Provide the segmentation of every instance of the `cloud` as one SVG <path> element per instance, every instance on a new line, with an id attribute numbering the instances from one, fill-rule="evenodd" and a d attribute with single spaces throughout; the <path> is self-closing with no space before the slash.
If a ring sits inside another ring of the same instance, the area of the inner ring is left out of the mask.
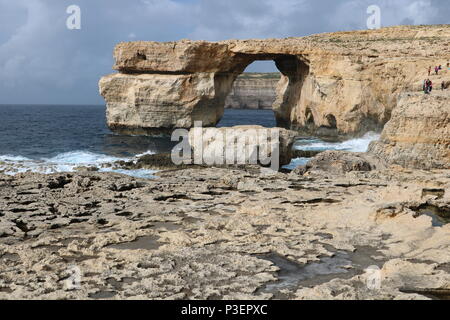
<path id="1" fill-rule="evenodd" d="M 380 5 L 383 25 L 445 23 L 450 13 L 446 0 L 315 0 L 138 0 L 125 1 L 115 0 L 14 0 L 0 0 L 0 19 L 2 23 L 0 37 L 0 103 L 64 103 L 73 104 L 104 103 L 98 94 L 97 83 L 101 76 L 111 72 L 113 47 L 117 42 L 137 40 L 171 41 L 186 38 L 211 40 L 300 36 L 315 33 L 366 28 L 367 7 L 372 4 Z M 80 5 L 82 12 L 82 30 L 68 30 L 66 26 L 66 8 L 73 4 Z M 271 69 L 266 65 L 260 64 L 253 67 L 253 71 Z"/>

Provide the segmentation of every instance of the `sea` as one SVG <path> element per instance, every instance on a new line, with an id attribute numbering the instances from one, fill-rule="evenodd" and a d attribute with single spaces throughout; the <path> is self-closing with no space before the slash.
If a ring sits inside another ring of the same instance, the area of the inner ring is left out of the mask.
<path id="1" fill-rule="evenodd" d="M 132 161 L 145 154 L 169 153 L 177 143 L 171 141 L 170 137 L 154 137 L 113 134 L 106 126 L 105 111 L 105 105 L 0 105 L 0 172 L 12 175 L 24 172 L 36 172 L 48 174 L 62 172 L 72 172 L 81 166 L 96 167 L 101 172 L 115 172 L 141 178 L 153 178 L 154 170 L 126 170 L 105 165 L 119 160 Z M 365 152 L 371 142 L 379 138 L 379 134 L 371 132 L 360 138 L 336 142 L 327 142 L 315 137 L 299 139 L 293 147 L 300 150 L 343 150 L 357 152 Z M 272 110 L 258 110 L 226 109 L 224 116 L 218 126 L 223 127 L 254 124 L 269 127 L 275 127 L 275 119 Z M 308 162 L 309 158 L 296 158 L 285 169 L 293 169 Z"/>

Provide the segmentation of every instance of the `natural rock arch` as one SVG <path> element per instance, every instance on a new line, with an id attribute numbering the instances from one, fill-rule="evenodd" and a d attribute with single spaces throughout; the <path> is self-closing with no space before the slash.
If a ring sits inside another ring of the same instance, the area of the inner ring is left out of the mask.
<path id="1" fill-rule="evenodd" d="M 277 91 L 278 95 L 273 107 L 278 126 L 314 134 L 324 130 L 327 134 L 359 135 L 371 130 L 380 130 L 389 119 L 399 94 L 406 91 L 420 90 L 425 72 L 430 65 L 435 65 L 437 60 L 442 64 L 450 58 L 442 41 L 430 47 L 427 37 L 437 31 L 432 28 L 419 30 L 414 27 L 395 27 L 378 30 L 324 34 L 301 38 L 257 40 L 232 40 L 220 42 L 192 41 L 186 40 L 165 43 L 151 42 L 131 42 L 118 44 L 114 50 L 115 62 L 114 68 L 118 73 L 103 77 L 100 81 L 100 92 L 107 102 L 107 124 L 114 131 L 143 134 L 158 132 L 169 132 L 175 128 L 191 128 L 195 121 L 202 121 L 204 126 L 215 126 L 223 115 L 225 100 L 237 76 L 243 72 L 248 65 L 257 60 L 274 60 L 282 75 Z M 314 116 L 314 123 L 308 123 L 304 113 L 309 108 Z M 399 50 L 398 38 L 409 39 L 404 45 L 409 50 Z M 448 38 L 447 33 L 439 29 L 441 38 Z"/>
<path id="2" fill-rule="evenodd" d="M 130 67 L 120 65 L 116 67 L 121 73 L 105 77 L 100 82 L 101 92 L 108 102 L 107 118 L 109 127 L 115 131 L 137 134 L 166 132 L 176 128 L 191 128 L 196 121 L 201 121 L 205 127 L 214 126 L 220 121 L 224 113 L 225 101 L 232 89 L 235 80 L 251 64 L 256 61 L 267 60 L 273 60 L 281 74 L 281 78 L 277 87 L 277 98 L 272 107 L 276 118 L 277 126 L 287 128 L 291 127 L 291 115 L 300 98 L 302 86 L 309 73 L 308 61 L 300 56 L 285 54 L 241 54 L 230 54 L 231 58 L 219 65 L 214 62 L 214 55 L 209 60 L 214 72 L 190 72 L 184 71 L 152 72 L 138 73 Z M 149 61 L 149 55 L 140 50 L 136 50 L 134 56 L 126 60 L 138 65 Z M 216 58 L 221 61 L 221 56 Z M 202 66 L 197 66 L 202 71 Z"/>

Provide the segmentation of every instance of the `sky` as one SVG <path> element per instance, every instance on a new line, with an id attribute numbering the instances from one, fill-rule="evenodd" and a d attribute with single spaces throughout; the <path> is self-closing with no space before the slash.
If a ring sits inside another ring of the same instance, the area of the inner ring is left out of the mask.
<path id="1" fill-rule="evenodd" d="M 448 0 L 241 0 L 27 0 L 0 0 L 0 104 L 105 104 L 98 92 L 98 80 L 104 75 L 112 73 L 113 58 L 112 54 L 115 44 L 122 41 L 148 40 L 155 41 L 171 41 L 186 39 L 219 41 L 229 39 L 298 37 L 318 33 L 348 30 L 367 29 L 367 8 L 371 5 L 378 5 L 381 10 L 381 26 L 412 24 L 450 24 L 450 8 Z M 66 13 L 69 5 L 78 5 L 81 11 L 81 29 L 69 30 L 66 23 L 71 14 Z M 253 72 L 269 72 L 276 71 L 272 62 L 256 62 L 247 69 Z"/>

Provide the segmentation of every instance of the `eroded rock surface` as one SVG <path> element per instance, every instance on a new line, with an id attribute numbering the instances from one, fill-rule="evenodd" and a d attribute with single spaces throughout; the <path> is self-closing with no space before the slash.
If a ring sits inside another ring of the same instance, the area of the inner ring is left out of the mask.
<path id="1" fill-rule="evenodd" d="M 340 151 L 326 151 L 320 153 L 310 160 L 305 166 L 301 166 L 295 169 L 294 173 L 304 174 L 307 172 L 312 172 L 316 171 L 333 173 L 338 174 L 355 171 L 368 172 L 377 169 L 383 169 L 386 167 L 384 163 L 377 158 L 367 153 L 359 153 Z"/>
<path id="2" fill-rule="evenodd" d="M 450 179 L 447 171 L 415 172 L 393 170 L 349 173 L 331 176 L 326 172 L 304 176 L 293 174 L 260 175 L 259 168 L 244 170 L 210 168 L 161 172 L 156 180 L 143 180 L 110 173 L 86 173 L 45 175 L 28 173 L 15 176 L 0 175 L 0 299 L 234 299 L 267 299 L 274 298 L 297 299 L 416 299 L 443 298 L 450 288 L 450 225 L 443 221 L 439 225 L 432 221 L 437 217 L 422 209 L 429 207 L 435 208 L 437 213 L 448 212 L 450 204 Z M 372 264 L 381 267 L 381 290 L 369 290 L 366 285 L 367 273 L 363 270 Z M 74 274 L 80 274 L 79 286 L 71 286 Z"/>
<path id="3" fill-rule="evenodd" d="M 433 168 L 444 169 L 450 169 L 450 94 L 446 92 L 441 92 L 437 91 L 429 95 L 418 93 L 409 93 L 402 95 L 399 101 L 398 106 L 394 109 L 392 117 L 385 127 L 379 141 L 372 143 L 369 149 L 369 153 L 380 158 L 389 164 L 395 164 L 410 168 L 429 169 Z"/>
<path id="4" fill-rule="evenodd" d="M 206 126 L 214 126 L 222 116 L 225 99 L 232 89 L 233 81 L 255 60 L 274 60 L 282 76 L 277 88 L 277 98 L 273 105 L 278 126 L 308 133 L 327 135 L 345 134 L 352 135 L 380 129 L 389 120 L 399 94 L 406 91 L 420 91 L 429 66 L 444 65 L 450 60 L 450 49 L 447 45 L 450 35 L 450 26 L 401 26 L 368 31 L 342 32 L 316 35 L 302 38 L 255 40 L 232 40 L 220 42 L 191 41 L 187 40 L 166 43 L 150 42 L 121 43 L 114 49 L 115 67 L 119 74 L 104 77 L 100 82 L 100 91 L 107 101 L 108 108 L 107 117 L 109 126 L 116 131 L 132 131 L 143 133 L 177 127 L 190 128 L 196 120 L 202 120 Z"/>
<path id="5" fill-rule="evenodd" d="M 182 74 L 125 74 L 119 73 L 103 77 L 100 81 L 101 93 L 107 102 L 107 123 L 111 130 L 125 134 L 155 134 L 166 133 L 175 128 L 189 128 L 194 125 L 194 121 L 202 121 L 204 126 L 215 126 L 224 114 L 223 106 L 226 98 L 226 94 L 231 88 L 233 79 L 229 77 L 223 77 L 223 81 L 218 82 L 213 73 Z"/>

